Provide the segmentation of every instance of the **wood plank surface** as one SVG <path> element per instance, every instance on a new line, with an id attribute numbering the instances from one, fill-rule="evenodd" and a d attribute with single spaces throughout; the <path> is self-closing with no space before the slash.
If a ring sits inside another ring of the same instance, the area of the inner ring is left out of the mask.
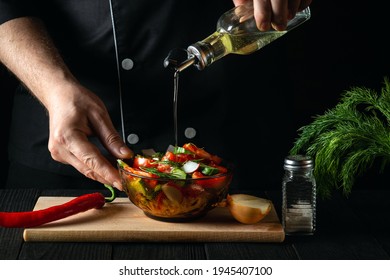
<path id="1" fill-rule="evenodd" d="M 234 220 L 230 214 L 227 208 L 216 208 L 209 212 L 206 216 L 190 222 L 176 223 L 159 221 L 149 218 L 126 198 L 117 198 L 114 202 L 108 203 L 101 209 L 94 209 L 57 221 L 37 227 L 24 229 L 23 239 L 28 242 L 46 241 L 57 242 L 180 242 L 283 242 L 285 237 L 284 231 L 274 207 L 268 216 L 258 223 L 251 225 L 244 225 Z M 34 210 L 42 209 L 67 202 L 74 197 L 62 197 L 40 196 L 36 204 Z"/>

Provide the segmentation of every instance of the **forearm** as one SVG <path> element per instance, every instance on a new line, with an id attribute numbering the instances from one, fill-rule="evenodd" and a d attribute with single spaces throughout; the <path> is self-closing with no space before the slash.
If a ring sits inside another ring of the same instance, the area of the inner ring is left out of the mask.
<path id="1" fill-rule="evenodd" d="M 60 87 L 66 84 L 74 84 L 75 80 L 66 66 L 54 45 L 39 20 L 34 18 L 23 17 L 11 20 L 0 25 L 0 60 L 43 104 L 46 108 L 50 103 L 50 99 L 56 91 L 56 87 Z"/>

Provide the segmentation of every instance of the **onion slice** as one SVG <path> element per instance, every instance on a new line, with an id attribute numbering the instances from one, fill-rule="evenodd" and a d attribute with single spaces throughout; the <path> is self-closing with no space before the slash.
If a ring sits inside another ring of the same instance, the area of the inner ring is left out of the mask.
<path id="1" fill-rule="evenodd" d="M 144 156 L 149 157 L 153 157 L 156 153 L 156 151 L 154 149 L 150 148 L 148 149 L 144 149 L 141 151 Z"/>
<path id="2" fill-rule="evenodd" d="M 191 161 L 187 161 L 187 162 L 183 164 L 182 169 L 185 173 L 189 174 L 195 172 L 199 167 L 201 165 L 197 162 Z"/>
<path id="3" fill-rule="evenodd" d="M 162 190 L 168 199 L 169 200 L 173 202 L 180 203 L 182 202 L 183 198 L 182 192 L 176 187 L 171 185 L 168 183 L 165 184 L 161 186 Z"/>

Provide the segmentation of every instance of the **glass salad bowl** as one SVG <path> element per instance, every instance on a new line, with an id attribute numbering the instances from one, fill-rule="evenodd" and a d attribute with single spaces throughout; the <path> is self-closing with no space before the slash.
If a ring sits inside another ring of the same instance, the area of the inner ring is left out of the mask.
<path id="1" fill-rule="evenodd" d="M 159 220 L 175 222 L 183 222 L 204 216 L 220 202 L 226 198 L 233 173 L 231 164 L 225 164 L 220 157 L 213 155 L 191 143 L 178 147 L 170 146 L 165 153 L 158 153 L 151 149 L 144 150 L 142 154 L 134 157 L 131 164 L 118 159 L 118 167 L 124 190 L 131 202 L 144 212 L 146 216 Z"/>

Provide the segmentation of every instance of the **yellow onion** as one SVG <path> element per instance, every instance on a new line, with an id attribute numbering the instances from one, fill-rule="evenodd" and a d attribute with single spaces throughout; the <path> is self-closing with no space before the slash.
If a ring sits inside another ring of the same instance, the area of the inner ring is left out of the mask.
<path id="1" fill-rule="evenodd" d="M 238 221 L 244 224 L 254 224 L 260 221 L 268 215 L 271 210 L 271 206 L 272 204 L 270 200 L 246 194 L 234 194 L 230 195 L 228 194 L 225 202 L 219 206 L 224 206 L 228 208 L 232 216 Z"/>

